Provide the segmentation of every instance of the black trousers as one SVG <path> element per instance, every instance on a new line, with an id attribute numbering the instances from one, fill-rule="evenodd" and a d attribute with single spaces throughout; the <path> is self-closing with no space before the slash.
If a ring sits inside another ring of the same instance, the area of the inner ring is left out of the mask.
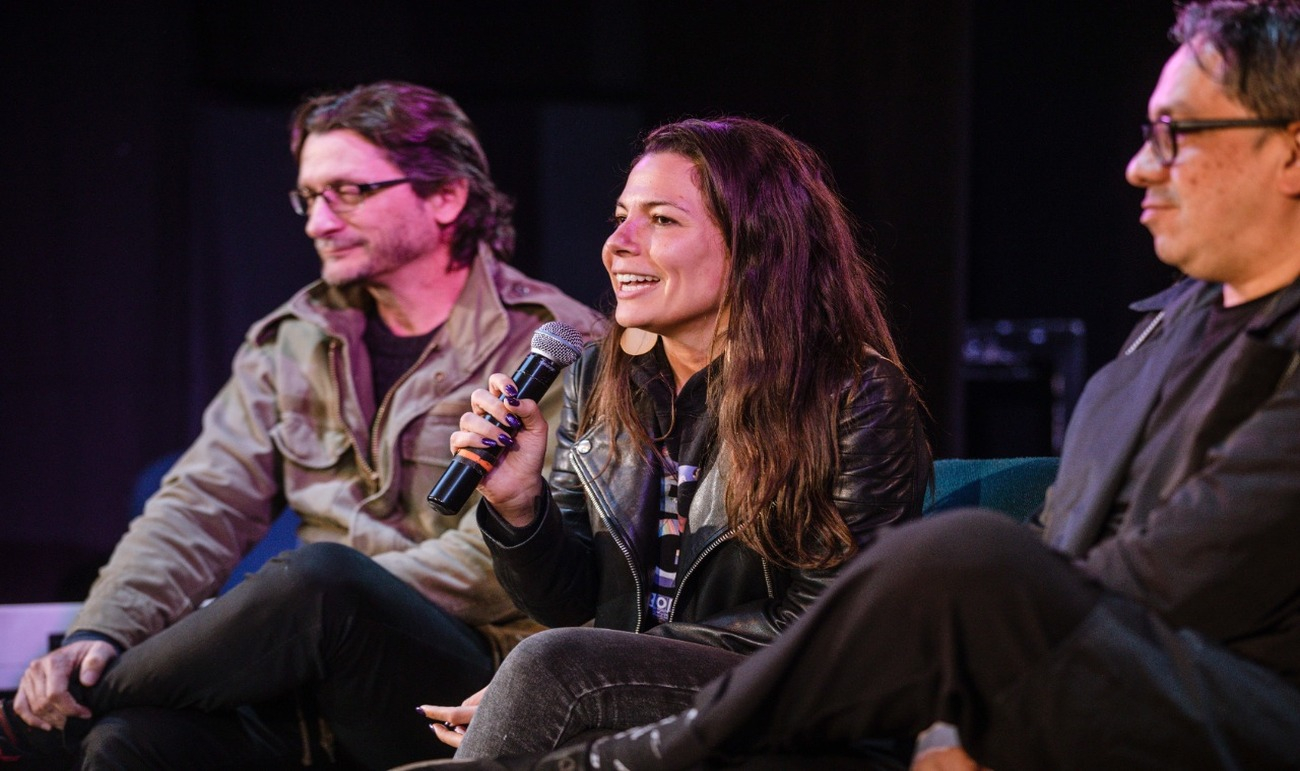
<path id="1" fill-rule="evenodd" d="M 592 749 L 608 768 L 617 757 L 631 770 L 693 768 L 729 760 L 755 767 L 825 767 L 824 754 L 871 737 L 906 739 L 939 719 L 957 725 L 966 748 L 981 764 L 997 769 L 1300 768 L 1300 691 L 1277 675 L 1187 631 L 1170 629 L 1138 604 L 1104 590 L 1022 526 L 992 511 L 949 512 L 886 532 L 844 570 L 834 585 L 780 638 L 701 690 L 692 709 L 657 724 L 597 741 Z M 823 757 L 809 766 L 801 761 L 811 753 Z"/>
<path id="2" fill-rule="evenodd" d="M 96 715 L 82 743 L 83 768 L 234 769 L 295 767 L 309 756 L 315 765 L 380 769 L 451 751 L 436 739 L 414 707 L 423 703 L 456 704 L 489 682 L 493 667 L 491 648 L 480 634 L 456 620 L 358 551 L 334 544 L 314 544 L 279 555 L 223 597 L 114 659 L 100 684 L 76 694 Z"/>

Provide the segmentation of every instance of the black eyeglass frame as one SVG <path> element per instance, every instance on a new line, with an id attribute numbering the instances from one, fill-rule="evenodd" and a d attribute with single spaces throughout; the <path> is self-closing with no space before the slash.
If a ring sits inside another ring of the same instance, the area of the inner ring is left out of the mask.
<path id="1" fill-rule="evenodd" d="M 319 191 L 313 191 L 307 188 L 298 188 L 288 192 L 291 206 L 296 214 L 305 217 L 309 216 L 312 206 L 317 198 L 323 198 L 335 214 L 344 214 L 357 208 L 370 196 L 379 191 L 405 183 L 414 183 L 426 181 L 416 178 L 403 177 L 394 179 L 365 183 L 331 183 Z"/>
<path id="2" fill-rule="evenodd" d="M 1153 121 L 1142 122 L 1142 135 L 1144 143 L 1149 143 L 1156 157 L 1164 167 L 1169 167 L 1176 161 L 1178 150 L 1177 135 L 1233 128 L 1284 128 L 1292 123 L 1294 119 L 1267 118 L 1203 119 L 1175 120 L 1170 116 L 1164 115 Z M 1159 135 L 1163 132 L 1168 138 L 1168 157 L 1164 152 Z"/>

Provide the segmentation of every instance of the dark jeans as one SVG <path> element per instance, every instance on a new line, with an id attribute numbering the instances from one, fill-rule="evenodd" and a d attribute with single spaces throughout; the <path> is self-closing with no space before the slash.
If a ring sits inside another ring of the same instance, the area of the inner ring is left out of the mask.
<path id="1" fill-rule="evenodd" d="M 280 554 L 230 592 L 115 659 L 99 684 L 77 695 L 97 716 L 82 744 L 85 768 L 232 769 L 293 767 L 309 756 L 314 764 L 334 758 L 343 767 L 384 768 L 450 751 L 436 739 L 414 707 L 422 703 L 456 704 L 489 682 L 493 665 L 491 649 L 481 635 L 435 606 L 372 560 L 350 548 L 333 544 L 316 544 Z"/>
<path id="2" fill-rule="evenodd" d="M 862 737 L 909 737 L 938 719 L 958 725 L 967 750 L 982 764 L 997 769 L 1300 768 L 1300 692 L 1279 676 L 1185 630 L 1172 630 L 1135 602 L 1107 592 L 1021 526 L 996 513 L 969 511 L 948 513 L 885 532 L 843 571 L 835 584 L 771 646 L 751 656 L 699 692 L 691 709 L 643 729 L 598 740 L 591 749 L 610 768 L 615 758 L 634 771 L 694 768 L 715 759 L 782 756 L 784 768 L 802 768 L 802 753 L 849 746 Z"/>
<path id="3" fill-rule="evenodd" d="M 610 733 L 651 722 L 689 707 L 699 688 L 745 658 L 740 654 L 714 647 L 629 632 L 589 628 L 551 629 L 530 637 L 511 651 L 493 681 L 455 757 L 462 758 L 488 758 L 554 749 L 577 736 Z"/>

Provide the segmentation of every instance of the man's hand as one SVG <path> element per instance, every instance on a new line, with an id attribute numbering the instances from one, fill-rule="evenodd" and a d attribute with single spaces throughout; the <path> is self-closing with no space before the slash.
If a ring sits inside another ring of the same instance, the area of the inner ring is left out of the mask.
<path id="1" fill-rule="evenodd" d="M 989 771 L 978 764 L 959 747 L 944 747 L 929 750 L 920 754 L 913 760 L 910 771 Z"/>
<path id="2" fill-rule="evenodd" d="M 91 717 L 90 710 L 74 700 L 68 690 L 69 679 L 74 671 L 79 671 L 79 682 L 88 688 L 98 682 L 108 662 L 118 655 L 116 649 L 107 642 L 86 640 L 65 645 L 32 662 L 22 676 L 14 702 L 15 711 L 28 725 L 43 730 L 62 729 L 69 717 L 87 719 Z"/>
<path id="3" fill-rule="evenodd" d="M 459 707 L 447 707 L 424 705 L 419 708 L 424 715 L 432 720 L 431 727 L 439 740 L 450 746 L 458 748 L 478 706 L 487 690 L 486 687 L 465 699 Z"/>

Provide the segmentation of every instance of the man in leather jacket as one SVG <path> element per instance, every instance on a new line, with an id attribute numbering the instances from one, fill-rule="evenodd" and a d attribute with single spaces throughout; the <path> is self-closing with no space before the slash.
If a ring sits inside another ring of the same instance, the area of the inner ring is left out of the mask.
<path id="1" fill-rule="evenodd" d="M 1187 275 L 1180 284 L 1133 307 L 1145 315 L 1119 357 L 1092 377 L 1071 419 L 1055 484 L 1045 504 L 1043 537 L 999 514 L 981 511 L 948 512 L 882 533 L 783 636 L 698 692 L 691 709 L 651 725 L 533 759 L 457 764 L 461 767 L 694 769 L 720 758 L 762 755 L 765 768 L 829 768 L 863 738 L 915 736 L 937 719 L 956 726 L 968 756 L 952 746 L 917 758 L 915 766 L 935 769 L 1300 768 L 1300 444 L 1300 5 L 1293 0 L 1204 0 L 1180 8 L 1173 34 L 1178 43 L 1150 98 L 1146 140 L 1128 165 L 1127 180 L 1144 191 L 1141 221 L 1152 233 L 1158 258 Z"/>
<path id="2" fill-rule="evenodd" d="M 173 468 L 119 544 L 61 648 L 30 665 L 14 703 L 5 703 L 0 748 L 69 725 L 69 738 L 100 717 L 83 744 L 83 767 L 229 768 L 289 760 L 309 764 L 334 758 L 383 768 L 442 749 L 409 710 L 432 692 L 457 701 L 484 685 L 509 648 L 540 627 L 517 610 L 498 583 L 474 516 L 435 516 L 424 499 L 449 462 L 447 439 L 488 374 L 515 366 L 527 355 L 535 328 L 557 318 L 590 337 L 598 315 L 557 290 L 504 264 L 514 248 L 510 201 L 494 187 L 473 127 L 453 100 L 430 89 L 384 81 L 307 100 L 294 115 L 291 146 L 300 166 L 297 187 L 289 196 L 322 260 L 322 278 L 253 325 L 235 357 L 231 378 L 207 409 L 201 435 Z M 300 515 L 302 548 L 284 554 L 209 608 L 197 612 L 287 504 Z M 544 404 L 553 416 L 559 412 L 559 389 Z"/>

